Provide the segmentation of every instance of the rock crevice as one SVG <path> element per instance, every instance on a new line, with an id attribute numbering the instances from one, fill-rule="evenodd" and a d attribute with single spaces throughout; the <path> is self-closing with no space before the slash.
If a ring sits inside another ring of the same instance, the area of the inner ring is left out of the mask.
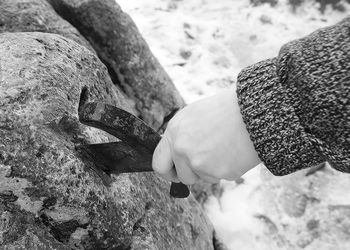
<path id="1" fill-rule="evenodd" d="M 184 101 L 176 90 L 170 78 L 156 59 L 151 52 L 147 44 L 142 37 L 132 19 L 126 13 L 125 14 L 114 0 L 101 1 L 89 0 L 91 1 L 79 0 L 70 1 L 68 0 L 48 0 L 57 12 L 66 20 L 79 30 L 80 33 L 90 42 L 100 58 L 107 67 L 114 83 L 121 88 L 133 103 L 137 111 L 139 116 L 143 119 L 155 129 L 158 129 L 161 125 L 165 116 L 169 115 L 172 111 L 180 108 L 184 106 Z"/>

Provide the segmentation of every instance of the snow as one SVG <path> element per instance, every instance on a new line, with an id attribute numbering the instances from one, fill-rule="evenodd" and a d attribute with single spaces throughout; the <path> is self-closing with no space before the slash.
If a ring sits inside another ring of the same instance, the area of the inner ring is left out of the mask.
<path id="1" fill-rule="evenodd" d="M 312 1 L 308 1 L 294 13 L 291 6 L 287 5 L 286 0 L 281 0 L 277 6 L 273 7 L 267 4 L 256 7 L 251 6 L 248 0 L 162 0 L 149 0 L 145 1 L 133 0 L 117 0 L 123 10 L 130 14 L 148 43 L 151 49 L 169 74 L 187 103 L 212 94 L 234 83 L 240 70 L 249 65 L 268 58 L 277 56 L 281 46 L 287 42 L 308 34 L 318 28 L 333 24 L 342 19 L 347 14 L 333 11 L 328 6 L 325 15 L 321 15 L 316 4 Z"/>
<path id="2" fill-rule="evenodd" d="M 261 183 L 259 168 L 258 167 L 245 174 L 244 179 L 245 179 L 244 183 L 239 185 L 234 182 L 222 181 L 221 184 L 223 186 L 224 192 L 220 198 L 212 197 L 206 202 L 205 206 L 207 214 L 213 223 L 217 233 L 223 242 L 231 249 L 255 249 L 255 236 L 253 232 L 260 228 L 259 230 L 262 230 L 261 226 L 255 218 L 255 214 L 263 213 L 263 211 L 259 211 L 260 206 L 259 201 L 255 196 L 256 191 Z"/>
<path id="3" fill-rule="evenodd" d="M 334 24 L 344 18 L 348 13 L 333 10 L 329 5 L 324 14 L 320 13 L 318 4 L 313 1 L 308 1 L 294 11 L 292 6 L 288 5 L 287 0 L 282 0 L 274 7 L 268 4 L 253 6 L 246 0 L 149 0 L 145 1 L 135 0 L 117 0 L 123 10 L 131 15 L 153 52 L 167 71 L 187 103 L 193 102 L 201 98 L 212 95 L 222 89 L 235 84 L 237 75 L 244 67 L 265 59 L 277 56 L 281 46 L 289 41 L 302 37 L 319 28 Z M 258 220 L 257 215 L 267 213 L 268 208 L 262 202 L 265 193 L 261 191 L 263 183 L 267 179 L 278 178 L 271 175 L 264 166 L 260 165 L 244 175 L 244 183 L 240 184 L 226 181 L 221 182 L 224 191 L 221 197 L 210 197 L 204 206 L 206 211 L 221 239 L 231 249 L 289 249 L 273 245 L 262 236 L 266 230 Z M 292 223 L 289 217 L 281 217 L 281 223 Z M 332 196 L 339 204 L 341 191 Z M 326 249 L 314 244 L 310 249 Z M 271 223 L 269 231 L 275 230 Z M 344 3 L 349 12 L 350 6 Z"/>

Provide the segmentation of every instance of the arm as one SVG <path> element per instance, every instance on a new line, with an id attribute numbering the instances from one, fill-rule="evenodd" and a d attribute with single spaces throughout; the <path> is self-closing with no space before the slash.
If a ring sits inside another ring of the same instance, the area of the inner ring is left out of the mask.
<path id="1" fill-rule="evenodd" d="M 211 97 L 203 99 L 187 106 L 175 115 L 173 119 L 170 121 L 161 141 L 155 151 L 153 158 L 153 168 L 167 180 L 175 182 L 181 181 L 186 184 L 194 184 L 198 179 L 202 179 L 208 182 L 215 183 L 222 179 L 226 179 L 233 180 L 238 178 L 251 168 L 257 165 L 260 161 L 258 157 L 242 119 L 239 107 L 235 89 L 230 89 Z M 176 172 L 173 166 L 173 162 L 176 167 Z"/>
<path id="2" fill-rule="evenodd" d="M 319 30 L 302 39 L 291 42 L 282 48 L 278 57 L 258 63 L 243 70 L 238 77 L 237 95 L 229 91 L 187 106 L 173 118 L 154 154 L 152 167 L 165 178 L 171 181 L 181 181 L 187 184 L 192 184 L 200 178 L 213 183 L 221 179 L 233 179 L 237 178 L 256 165 L 260 158 L 274 175 L 284 175 L 328 160 L 334 168 L 350 173 L 350 22 L 349 18 L 334 26 Z M 172 167 L 175 162 L 176 172 Z"/>

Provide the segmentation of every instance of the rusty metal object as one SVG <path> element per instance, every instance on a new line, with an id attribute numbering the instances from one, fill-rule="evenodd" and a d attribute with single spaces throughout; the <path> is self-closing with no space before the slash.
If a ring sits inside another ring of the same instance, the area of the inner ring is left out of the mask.
<path id="1" fill-rule="evenodd" d="M 81 123 L 103 130 L 123 141 L 119 142 L 107 143 L 98 144 L 82 145 L 79 148 L 84 150 L 94 159 L 95 165 L 104 171 L 109 174 L 113 173 L 117 174 L 124 173 L 140 172 L 153 171 L 151 163 L 153 153 L 161 138 L 159 134 L 137 117 L 122 109 L 107 104 L 96 102 L 91 102 L 83 105 L 79 110 L 79 118 Z M 187 186 L 182 183 L 171 183 L 170 195 L 176 198 L 184 198 L 188 196 L 190 191 Z"/>

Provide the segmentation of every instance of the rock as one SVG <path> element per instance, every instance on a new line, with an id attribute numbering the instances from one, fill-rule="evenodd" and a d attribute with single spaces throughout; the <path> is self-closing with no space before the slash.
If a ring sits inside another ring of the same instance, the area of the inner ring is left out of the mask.
<path id="1" fill-rule="evenodd" d="M 250 0 L 251 4 L 255 5 L 253 6 L 258 6 L 264 4 L 271 4 L 269 5 L 274 6 L 278 4 L 278 0 Z"/>
<path id="2" fill-rule="evenodd" d="M 270 17 L 266 15 L 262 14 L 264 15 L 261 15 L 259 19 L 261 22 L 261 23 L 266 24 L 272 24 L 272 21 Z"/>
<path id="3" fill-rule="evenodd" d="M 107 142 L 112 140 L 108 135 L 79 123 L 77 113 L 80 99 L 101 100 L 125 109 L 130 109 L 126 100 L 110 80 L 107 70 L 94 53 L 74 42 L 59 35 L 43 33 L 2 33 L 0 37 L 0 62 L 1 68 L 0 91 L 0 194 L 0 244 L 5 249 L 213 249 L 212 235 L 213 229 L 200 207 L 193 197 L 186 199 L 174 199 L 169 197 L 169 184 L 159 179 L 152 173 L 113 175 L 109 177 L 95 167 L 89 159 L 75 150 L 75 146 L 82 143 Z"/>
<path id="4" fill-rule="evenodd" d="M 307 197 L 304 193 L 293 186 L 291 187 L 287 187 L 283 190 L 281 195 L 280 197 L 280 201 L 283 209 L 286 214 L 287 215 L 291 217 L 301 217 L 305 212 L 308 201 Z"/>
<path id="5" fill-rule="evenodd" d="M 180 51 L 180 53 L 179 53 L 182 58 L 186 60 L 187 60 L 192 56 L 192 52 L 189 50 L 181 48 Z"/>
<path id="6" fill-rule="evenodd" d="M 8 166 L 0 164 L 0 174 L 1 176 L 10 177 L 12 172 L 11 166 Z"/>
<path id="7" fill-rule="evenodd" d="M 292 6 L 293 12 L 295 12 L 297 8 L 301 6 L 301 4 L 305 1 L 303 0 L 288 0 L 288 3 Z"/>
<path id="8" fill-rule="evenodd" d="M 331 5 L 332 8 L 335 9 L 343 11 L 345 11 L 345 7 L 342 5 L 342 1 L 340 0 L 316 0 L 320 5 L 319 11 L 320 9 L 321 13 L 323 13 L 325 12 L 327 5 Z M 349 4 L 350 2 L 349 0 L 348 0 L 347 1 Z"/>
<path id="9" fill-rule="evenodd" d="M 114 0 L 97 1 L 95 0 L 48 0 L 58 13 L 76 27 L 80 32 L 92 45 L 100 57 L 108 68 L 113 81 L 116 84 L 125 92 L 127 96 L 133 100 L 140 117 L 157 130 L 162 125 L 164 117 L 176 110 L 184 106 L 184 102 L 174 86 L 170 78 L 156 59 L 152 54 L 148 46 L 140 34 L 136 26 L 130 17 L 125 13 L 121 9 Z"/>
<path id="10" fill-rule="evenodd" d="M 34 31 L 49 33 L 59 34 L 84 46 L 94 53 L 96 53 L 88 41 L 80 34 L 78 30 L 65 20 L 58 15 L 50 4 L 45 0 L 4 0 L 0 2 L 0 10 L 1 8 L 0 17 L 0 31 L 3 32 L 36 32 Z M 117 91 L 120 95 L 124 95 L 123 100 L 127 98 L 117 86 L 112 86 L 111 91 Z M 136 110 L 131 107 L 127 109 L 136 115 Z"/>
<path id="11" fill-rule="evenodd" d="M 319 8 L 320 12 L 324 14 L 325 11 L 328 5 L 329 5 L 335 10 L 337 10 L 341 12 L 345 12 L 346 10 L 346 8 L 344 4 L 345 2 L 350 3 L 350 0 L 343 1 L 339 0 L 317 0 L 315 1 L 319 4 Z M 295 10 L 303 3 L 308 1 L 302 0 L 288 0 L 288 3 L 293 6 L 293 11 L 297 11 Z"/>
<path id="12" fill-rule="evenodd" d="M 60 17 L 54 10 L 51 5 L 44 0 L 0 0 L 0 32 L 33 32 L 33 31 L 59 34 L 70 39 L 71 39 L 93 51 L 93 49 L 86 39 L 69 23 Z"/>

